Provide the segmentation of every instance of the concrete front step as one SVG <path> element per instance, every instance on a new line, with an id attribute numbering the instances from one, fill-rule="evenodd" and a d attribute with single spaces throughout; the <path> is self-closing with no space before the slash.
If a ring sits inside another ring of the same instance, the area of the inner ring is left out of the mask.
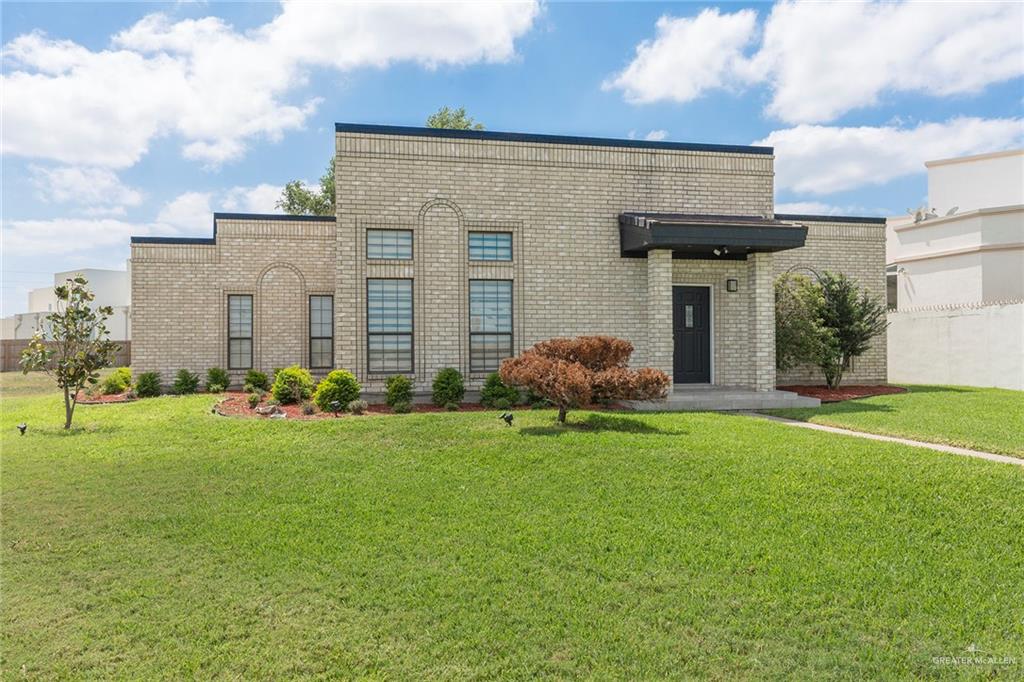
<path id="1" fill-rule="evenodd" d="M 628 406 L 639 411 L 728 411 L 774 409 L 797 407 L 819 407 L 821 402 L 816 398 L 804 397 L 792 392 L 778 390 L 761 392 L 744 389 L 721 387 L 702 387 L 693 389 L 681 389 L 677 387 L 672 395 L 663 400 L 651 401 L 629 401 Z"/>

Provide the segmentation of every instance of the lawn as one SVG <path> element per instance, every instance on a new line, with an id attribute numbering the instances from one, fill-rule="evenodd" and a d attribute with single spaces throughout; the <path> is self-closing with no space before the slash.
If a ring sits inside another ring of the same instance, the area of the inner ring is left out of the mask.
<path id="1" fill-rule="evenodd" d="M 355 417 L 311 422 L 230 419 L 210 414 L 213 397 L 159 398 L 130 404 L 80 407 L 75 432 L 63 433 L 58 395 L 33 395 L 27 383 L 11 398 L 6 385 L 2 408 L 2 667 L 8 676 L 154 679 L 327 677 L 414 678 L 854 678 L 1021 676 L 1024 662 L 1024 468 L 896 445 L 802 430 L 753 418 L 723 415 L 570 413 L 571 428 L 556 427 L 551 411 L 517 412 L 513 429 L 488 412 Z M 935 657 L 966 656 L 972 644 L 999 663 L 951 667 Z M 24 438 L 13 427 L 23 420 L 30 425 Z"/>
<path id="2" fill-rule="evenodd" d="M 1003 389 L 948 386 L 908 386 L 908 392 L 823 405 L 819 408 L 801 408 L 771 411 L 777 415 L 827 425 L 1017 456 L 1024 457 L 1024 392 Z"/>

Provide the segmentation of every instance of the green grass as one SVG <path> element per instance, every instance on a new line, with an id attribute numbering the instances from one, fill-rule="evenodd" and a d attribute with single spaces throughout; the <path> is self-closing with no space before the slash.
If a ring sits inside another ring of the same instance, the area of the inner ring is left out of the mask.
<path id="1" fill-rule="evenodd" d="M 812 432 L 751 418 L 723 415 L 570 413 L 573 428 L 557 428 L 551 411 L 519 412 L 511 429 L 489 412 L 365 417 L 315 422 L 231 420 L 210 414 L 210 395 L 78 408 L 76 431 L 62 433 L 59 397 L 25 393 L 2 400 L 2 666 L 5 676 L 131 678 L 533 678 L 872 678 L 1021 675 L 1024 666 L 1024 469 L 908 447 Z M 1017 657 L 1014 667 L 940 667 L 936 656 L 962 656 L 972 642 L 990 655 Z M 27 421 L 29 434 L 19 438 L 14 424 Z"/>
<path id="2" fill-rule="evenodd" d="M 819 408 L 801 408 L 770 411 L 774 414 L 804 421 L 885 435 L 896 436 L 992 452 L 1024 457 L 1024 392 L 1003 389 L 948 386 L 908 386 L 908 393 L 881 396 L 823 405 Z"/>

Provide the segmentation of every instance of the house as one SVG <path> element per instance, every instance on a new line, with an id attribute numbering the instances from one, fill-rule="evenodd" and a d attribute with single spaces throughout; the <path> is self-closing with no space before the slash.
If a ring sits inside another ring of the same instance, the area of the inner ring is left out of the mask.
<path id="1" fill-rule="evenodd" d="M 548 337 L 605 333 L 630 340 L 636 348 L 632 364 L 663 369 L 674 379 L 677 394 L 692 386 L 729 387 L 773 397 L 776 383 L 821 383 L 820 374 L 810 369 L 776 376 L 773 279 L 786 270 L 845 271 L 880 299 L 885 296 L 884 219 L 773 214 L 773 152 L 771 148 L 348 124 L 335 125 L 337 214 L 331 217 L 214 214 L 212 237 L 195 239 L 132 237 L 133 363 L 136 371 L 159 370 L 166 379 L 180 368 L 227 367 L 237 382 L 251 366 L 265 371 L 297 363 L 322 373 L 339 366 L 353 371 L 369 392 L 380 391 L 387 375 L 406 373 L 425 392 L 440 367 L 458 367 L 472 389 L 509 357 Z M 848 374 L 850 383 L 886 382 L 886 346 L 881 338 Z"/>
<path id="2" fill-rule="evenodd" d="M 41 329 L 48 331 L 46 317 L 56 310 L 57 302 L 53 287 L 81 274 L 87 279 L 95 297 L 93 307 L 110 306 L 113 310 L 106 323 L 111 340 L 118 341 L 122 348 L 114 361 L 119 365 L 128 364 L 130 351 L 131 325 L 130 276 L 129 271 L 92 268 L 53 273 L 53 285 L 30 290 L 27 297 L 27 311 L 7 316 L 0 320 L 0 371 L 19 371 L 21 353 L 35 333 Z"/>
<path id="3" fill-rule="evenodd" d="M 887 229 L 887 273 L 890 295 L 888 342 L 890 374 L 893 381 L 1003 387 L 1024 390 L 1024 149 L 927 162 L 929 203 L 915 216 L 889 218 Z"/>

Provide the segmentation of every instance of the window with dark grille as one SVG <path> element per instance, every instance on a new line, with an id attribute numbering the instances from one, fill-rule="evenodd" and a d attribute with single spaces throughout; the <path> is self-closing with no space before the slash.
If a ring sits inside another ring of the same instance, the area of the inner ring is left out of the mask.
<path id="1" fill-rule="evenodd" d="M 512 282 L 507 280 L 470 280 L 470 371 L 475 372 L 497 371 L 502 360 L 512 355 Z"/>
<path id="2" fill-rule="evenodd" d="M 413 235 L 412 230 L 369 229 L 367 233 L 367 259 L 413 259 Z"/>
<path id="3" fill-rule="evenodd" d="M 368 368 L 371 373 L 407 373 L 413 371 L 413 281 L 409 279 L 367 279 L 367 298 Z"/>
<path id="4" fill-rule="evenodd" d="M 310 368 L 329 368 L 333 366 L 333 296 L 327 295 L 314 295 L 309 297 L 310 349 Z"/>
<path id="5" fill-rule="evenodd" d="M 253 300 L 251 295 L 228 295 L 228 365 L 229 369 L 252 369 L 252 354 Z"/>
<path id="6" fill-rule="evenodd" d="M 469 259 L 487 261 L 507 261 L 512 260 L 512 234 L 507 232 L 469 232 Z"/>

